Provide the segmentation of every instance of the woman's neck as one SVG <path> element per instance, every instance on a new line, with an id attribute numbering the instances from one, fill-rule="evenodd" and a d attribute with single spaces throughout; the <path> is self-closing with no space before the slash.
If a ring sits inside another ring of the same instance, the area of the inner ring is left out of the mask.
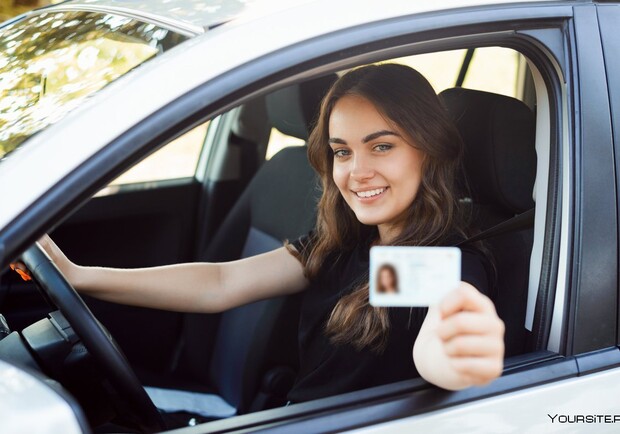
<path id="1" fill-rule="evenodd" d="M 378 232 L 379 238 L 378 236 L 377 244 L 385 245 L 389 245 L 393 240 L 395 240 L 400 233 L 401 229 L 395 225 L 387 224 L 381 224 L 377 226 Z"/>

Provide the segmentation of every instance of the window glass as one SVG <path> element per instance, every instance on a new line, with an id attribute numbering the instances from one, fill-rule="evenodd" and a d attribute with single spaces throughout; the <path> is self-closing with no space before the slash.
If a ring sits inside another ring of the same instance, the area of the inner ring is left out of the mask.
<path id="1" fill-rule="evenodd" d="M 476 48 L 468 68 L 462 87 L 472 89 L 485 91 L 522 99 L 519 69 L 523 61 L 523 56 L 515 50 L 502 47 L 482 47 Z M 390 63 L 400 63 L 413 67 L 427 78 L 437 93 L 449 88 L 455 87 L 467 50 L 462 49 L 413 55 L 389 60 Z M 269 159 L 277 152 L 287 146 L 302 146 L 306 142 L 297 138 L 285 135 L 273 127 L 265 158 Z"/>
<path id="2" fill-rule="evenodd" d="M 100 191 L 97 195 L 112 194 L 118 190 L 117 186 L 134 183 L 140 183 L 182 178 L 194 177 L 198 161 L 205 139 L 209 124 L 207 121 L 169 143 L 128 170 L 111 182 L 107 187 Z"/>
<path id="3" fill-rule="evenodd" d="M 500 94 L 516 98 L 521 98 L 517 93 L 518 85 L 519 57 L 522 56 L 516 51 L 501 47 L 487 47 L 475 49 L 473 56 L 463 83 L 464 88 L 479 90 Z"/>
<path id="4" fill-rule="evenodd" d="M 0 28 L 0 159 L 4 157 L 32 135 L 62 118 L 90 95 L 166 49 L 188 38 L 155 25 L 116 15 L 90 12 L 41 12 Z"/>
<path id="5" fill-rule="evenodd" d="M 502 47 L 482 47 L 475 50 L 464 81 L 462 87 L 496 93 L 517 98 L 522 96 L 517 94 L 518 84 L 520 55 L 517 51 Z M 391 62 L 405 64 L 414 68 L 424 75 L 431 83 L 437 93 L 455 86 L 467 50 L 463 49 L 421 54 L 395 59 Z"/>
<path id="6" fill-rule="evenodd" d="M 268 160 L 274 155 L 282 149 L 289 146 L 303 146 L 305 143 L 305 141 L 301 139 L 283 134 L 275 128 L 272 128 L 268 145 L 265 158 Z"/>
<path id="7" fill-rule="evenodd" d="M 448 51 L 420 54 L 398 58 L 388 61 L 391 63 L 398 63 L 407 65 L 415 69 L 423 75 L 431 84 L 437 93 L 443 90 L 454 86 L 465 55 L 466 50 L 452 50 Z"/>

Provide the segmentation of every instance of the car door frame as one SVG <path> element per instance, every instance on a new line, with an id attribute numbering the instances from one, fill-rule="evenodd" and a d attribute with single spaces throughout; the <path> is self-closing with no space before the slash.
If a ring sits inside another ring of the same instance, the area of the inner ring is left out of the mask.
<path id="1" fill-rule="evenodd" d="M 276 87 L 349 64 L 355 63 L 355 50 L 365 56 L 370 52 L 377 52 L 377 58 L 402 51 L 404 37 L 409 39 L 408 44 L 415 44 L 417 40 L 433 40 L 433 31 L 441 33 L 445 29 L 457 29 L 466 26 L 472 37 L 459 36 L 461 40 L 469 39 L 469 43 L 493 43 L 515 41 L 511 34 L 535 18 L 545 22 L 572 15 L 571 7 L 554 5 L 542 8 L 537 15 L 524 4 L 511 8 L 498 9 L 499 15 L 491 8 L 471 8 L 465 11 L 440 12 L 445 27 L 437 31 L 433 13 L 368 24 L 365 29 L 353 28 L 307 41 L 303 50 L 298 49 L 299 45 L 275 52 L 202 85 L 193 92 L 180 97 L 147 119 L 126 131 L 84 164 L 63 179 L 55 189 L 24 212 L 20 220 L 2 232 L 2 239 L 7 250 L 23 249 L 28 243 L 34 241 L 32 234 L 29 239 L 23 236 L 32 232 L 25 229 L 35 222 L 44 225 L 58 214 L 66 214 L 77 202 L 85 200 L 97 191 L 99 186 L 123 171 L 146 154 L 172 138 L 180 135 L 205 119 L 224 112 L 259 92 L 266 93 Z M 342 56 L 343 49 L 349 52 L 346 62 L 334 63 L 335 54 Z M 526 46 L 532 35 L 524 33 L 519 41 L 518 47 Z M 64 193 L 78 189 L 76 184 L 86 186 L 79 195 L 71 196 Z M 109 165 L 110 160 L 122 159 L 122 164 Z M 54 209 L 53 213 L 43 214 L 41 208 Z M 308 53 L 316 53 L 312 61 L 308 61 Z M 236 83 L 249 83 L 240 89 Z M 428 44 L 429 50 L 437 47 L 433 44 Z M 302 67 L 307 69 L 301 73 L 297 72 Z M 492 32 L 505 32 L 498 36 Z M 397 46 L 399 51 L 388 49 Z M 44 220 L 32 218 L 44 216 Z M 411 31 L 412 22 L 416 31 Z M 321 45 L 327 43 L 332 44 L 327 47 Z M 561 55 L 557 58 L 562 63 Z"/>
<path id="2" fill-rule="evenodd" d="M 569 287 L 565 339 L 561 349 L 565 354 L 580 354 L 616 345 L 618 296 L 617 199 L 615 182 L 610 189 L 609 180 L 615 178 L 614 156 L 609 95 L 596 6 L 590 4 L 574 5 L 574 54 L 572 58 L 572 102 L 578 115 L 573 118 L 574 191 L 573 196 L 574 224 L 571 266 L 571 278 Z"/>
<path id="3" fill-rule="evenodd" d="M 596 9 L 600 28 L 607 78 L 607 87 L 609 95 L 609 102 L 611 111 L 615 159 L 616 191 L 620 190 L 620 42 L 617 37 L 613 37 L 612 29 L 614 30 L 620 20 L 620 2 L 616 1 L 611 1 L 604 4 L 597 4 Z M 616 344 L 620 346 L 620 296 L 617 305 L 617 331 Z M 620 200 L 617 200 L 618 205 L 617 214 L 620 215 Z"/>
<path id="4" fill-rule="evenodd" d="M 287 409 L 271 410 L 272 414 L 253 414 L 227 421 L 222 421 L 184 431 L 190 433 L 217 432 L 258 427 L 266 418 L 273 423 L 265 432 L 313 432 L 345 430 L 457 406 L 470 402 L 553 382 L 572 379 L 609 370 L 620 371 L 620 351 L 616 345 L 618 289 L 616 189 L 605 188 L 615 172 L 612 151 L 610 107 L 607 101 L 607 87 L 599 84 L 606 79 L 601 45 L 596 43 L 599 33 L 596 11 L 591 5 L 577 5 L 567 28 L 576 55 L 565 60 L 564 66 L 570 71 L 571 102 L 579 107 L 579 116 L 570 120 L 571 130 L 565 140 L 570 144 L 569 157 L 559 161 L 571 161 L 574 172 L 565 167 L 574 184 L 570 221 L 574 223 L 567 229 L 571 238 L 570 279 L 567 286 L 566 301 L 560 304 L 567 312 L 560 354 L 542 351 L 524 356 L 530 366 L 516 365 L 515 370 L 486 387 L 450 392 L 427 388 L 422 380 L 403 382 L 292 406 L 300 412 L 293 421 L 281 421 Z M 603 276 L 588 275 L 587 268 L 603 263 Z M 552 317 L 555 298 L 546 299 L 548 319 Z M 599 297 L 612 301 L 602 309 L 593 301 Z M 602 317 L 602 326 L 585 318 Z M 537 320 L 541 321 L 540 304 L 537 308 Z M 549 329 L 541 340 L 549 340 Z M 240 418 L 247 419 L 245 424 L 238 424 Z M 601 235 L 606 235 L 605 242 L 601 243 Z M 551 176 L 563 176 L 552 171 Z"/>

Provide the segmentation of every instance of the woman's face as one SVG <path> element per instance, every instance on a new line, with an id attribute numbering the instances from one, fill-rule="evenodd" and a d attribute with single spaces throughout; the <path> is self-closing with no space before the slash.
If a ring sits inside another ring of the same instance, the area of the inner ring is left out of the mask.
<path id="1" fill-rule="evenodd" d="M 398 234 L 405 213 L 412 203 L 418 191 L 421 182 L 423 153 L 411 145 L 400 130 L 386 120 L 377 110 L 373 104 L 364 98 L 356 96 L 345 96 L 337 101 L 332 111 L 329 121 L 329 141 L 334 154 L 333 179 L 343 197 L 361 223 L 368 225 L 377 225 L 382 241 L 387 241 Z"/>

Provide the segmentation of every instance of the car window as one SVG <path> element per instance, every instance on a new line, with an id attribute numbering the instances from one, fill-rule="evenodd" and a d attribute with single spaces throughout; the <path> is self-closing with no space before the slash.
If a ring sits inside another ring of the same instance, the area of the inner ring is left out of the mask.
<path id="1" fill-rule="evenodd" d="M 187 39 L 187 37 L 155 25 L 116 15 L 91 12 L 42 12 L 8 24 L 0 29 L 0 159 L 4 158 L 32 135 L 61 119 L 90 95 L 167 49 Z"/>
<path id="2" fill-rule="evenodd" d="M 521 66 L 525 64 L 525 59 L 520 53 L 514 50 L 502 47 L 482 47 L 473 50 L 473 55 L 467 68 L 462 87 L 505 95 L 523 100 L 523 77 Z M 455 86 L 467 52 L 466 49 L 453 50 L 420 54 L 393 59 L 388 62 L 405 64 L 414 68 L 423 74 L 431 83 L 437 93 Z M 305 141 L 291 136 L 286 135 L 273 128 L 270 137 L 265 158 L 269 159 L 284 147 L 305 145 Z"/>
<path id="3" fill-rule="evenodd" d="M 192 129 L 169 143 L 123 173 L 97 192 L 94 196 L 105 196 L 117 193 L 125 186 L 132 184 L 149 183 L 168 180 L 188 178 L 195 176 L 198 163 L 205 141 L 210 122 L 206 122 Z"/>
<path id="4" fill-rule="evenodd" d="M 195 175 L 196 168 L 208 128 L 209 122 L 207 121 L 172 141 L 159 150 L 152 154 L 111 182 L 109 186 L 182 178 L 191 177 Z"/>
<path id="5" fill-rule="evenodd" d="M 477 90 L 485 91 L 522 99 L 519 91 L 521 78 L 519 68 L 523 61 L 523 56 L 517 51 L 502 47 L 481 47 L 474 50 L 473 55 L 463 82 L 462 87 Z M 414 68 L 428 78 L 437 93 L 455 86 L 467 52 L 466 49 L 454 50 L 421 54 L 394 59 L 392 62 L 405 64 Z"/>
<path id="6" fill-rule="evenodd" d="M 275 128 L 272 128 L 271 131 L 265 157 L 266 160 L 268 160 L 281 150 L 286 147 L 293 146 L 303 146 L 305 143 L 305 141 L 301 139 L 281 133 L 280 131 Z"/>

